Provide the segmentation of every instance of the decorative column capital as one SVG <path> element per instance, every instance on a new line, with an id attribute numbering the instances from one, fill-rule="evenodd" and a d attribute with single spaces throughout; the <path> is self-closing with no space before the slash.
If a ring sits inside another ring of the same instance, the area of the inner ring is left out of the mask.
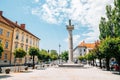
<path id="1" fill-rule="evenodd" d="M 69 25 L 65 26 L 67 27 L 67 30 L 73 30 L 74 29 L 74 25 L 71 25 L 71 20 L 69 20 Z"/>

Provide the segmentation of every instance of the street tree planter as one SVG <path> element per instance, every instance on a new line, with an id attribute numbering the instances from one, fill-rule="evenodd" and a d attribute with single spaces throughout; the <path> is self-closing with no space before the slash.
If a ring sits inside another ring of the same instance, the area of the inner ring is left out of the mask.
<path id="1" fill-rule="evenodd" d="M 28 69 L 28 67 L 25 67 L 26 72 Z"/>
<path id="2" fill-rule="evenodd" d="M 10 73 L 10 69 L 8 68 L 6 69 L 5 70 L 6 74 L 9 74 Z"/>

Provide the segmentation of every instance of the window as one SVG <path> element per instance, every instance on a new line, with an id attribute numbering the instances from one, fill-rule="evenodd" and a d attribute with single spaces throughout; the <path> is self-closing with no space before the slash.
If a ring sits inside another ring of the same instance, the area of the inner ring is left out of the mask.
<path id="1" fill-rule="evenodd" d="M 6 36 L 9 37 L 10 36 L 10 32 L 7 32 Z"/>
<path id="2" fill-rule="evenodd" d="M 8 43 L 9 45 L 8 41 L 6 41 L 5 46 L 5 48 L 8 48 Z"/>
<path id="3" fill-rule="evenodd" d="M 30 44 L 32 44 L 32 38 L 30 38 Z"/>
<path id="4" fill-rule="evenodd" d="M 28 35 L 26 38 L 26 43 L 28 43 Z"/>
<path id="5" fill-rule="evenodd" d="M 86 52 L 86 49 L 84 49 L 84 52 Z"/>
<path id="6" fill-rule="evenodd" d="M 2 39 L 0 39 L 0 43 L 2 43 Z"/>
<path id="7" fill-rule="evenodd" d="M 26 53 L 28 50 L 28 46 L 26 46 Z"/>
<path id="8" fill-rule="evenodd" d="M 36 43 L 34 39 L 34 41 L 34 46 Z"/>
<path id="9" fill-rule="evenodd" d="M 82 52 L 81 48 L 80 51 L 81 52 Z"/>
<path id="10" fill-rule="evenodd" d="M 2 35 L 3 31 L 4 30 L 0 28 L 0 35 Z"/>
<path id="11" fill-rule="evenodd" d="M 39 47 L 39 41 L 37 41 L 37 47 Z"/>
<path id="12" fill-rule="evenodd" d="M 20 40 L 24 42 L 24 34 L 22 34 L 22 39 Z"/>
<path id="13" fill-rule="evenodd" d="M 37 45 L 37 39 L 36 41 L 36 47 Z"/>
<path id="14" fill-rule="evenodd" d="M 23 48 L 23 44 L 21 44 L 21 48 Z"/>
<path id="15" fill-rule="evenodd" d="M 18 43 L 15 43 L 15 49 L 18 48 Z"/>
<path id="16" fill-rule="evenodd" d="M 34 46 L 34 42 L 33 40 L 33 44 Z"/>
<path id="17" fill-rule="evenodd" d="M 4 56 L 4 60 L 7 60 L 7 56 L 8 56 L 5 52 Z"/>
<path id="18" fill-rule="evenodd" d="M 17 30 L 16 34 L 16 38 L 18 41 L 19 37 L 19 32 Z"/>

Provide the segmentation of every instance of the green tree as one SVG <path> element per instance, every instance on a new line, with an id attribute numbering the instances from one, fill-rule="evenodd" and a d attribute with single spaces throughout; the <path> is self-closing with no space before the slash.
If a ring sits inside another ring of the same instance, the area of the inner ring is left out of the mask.
<path id="1" fill-rule="evenodd" d="M 111 5 L 107 5 L 106 8 L 106 14 L 107 18 L 101 17 L 101 20 L 99 25 L 100 35 L 101 36 L 99 36 L 101 40 L 106 38 L 107 37 L 111 37 L 111 38 L 115 37 L 119 37 L 120 35 L 120 27 L 119 29 L 120 23 L 119 25 L 120 21 L 120 0 L 114 0 L 114 6 L 112 9 Z"/>
<path id="2" fill-rule="evenodd" d="M 22 48 L 19 48 L 15 49 L 14 54 L 16 59 L 17 58 L 22 58 L 27 54 Z"/>
<path id="3" fill-rule="evenodd" d="M 112 19 L 113 27 L 114 31 L 113 29 L 115 37 L 120 37 L 120 27 L 119 29 L 120 23 L 120 0 L 114 0 L 114 7 L 112 11 Z"/>
<path id="4" fill-rule="evenodd" d="M 57 60 L 58 58 L 58 54 L 56 50 L 51 50 L 50 53 L 50 58 L 53 60 Z"/>
<path id="5" fill-rule="evenodd" d="M 33 56 L 32 60 L 33 58 L 33 70 L 35 68 L 35 64 L 34 60 L 35 56 L 38 56 L 39 54 L 39 49 L 34 47 L 30 47 L 29 50 L 29 55 Z"/>
<path id="6" fill-rule="evenodd" d="M 43 50 L 40 50 L 38 57 L 39 60 L 43 62 L 49 61 L 50 57 L 50 56 L 46 50 L 42 49 Z"/>
<path id="7" fill-rule="evenodd" d="M 112 41 L 110 37 L 109 37 L 107 38 L 101 42 L 100 47 L 100 51 L 104 54 L 106 61 L 106 66 L 107 70 L 110 70 L 109 63 L 111 62 L 109 62 L 112 56 L 113 56 L 112 52 L 113 54 L 112 47 L 114 47 L 110 45 L 113 43 L 113 39 Z"/>
<path id="8" fill-rule="evenodd" d="M 21 48 L 17 48 L 16 50 L 15 48 L 14 54 L 15 58 L 19 58 L 19 63 L 20 61 L 20 59 L 24 57 L 27 53 Z M 18 66 L 18 70 L 19 72 L 19 68 Z"/>
<path id="9" fill-rule="evenodd" d="M 107 70 L 109 70 L 109 60 L 111 56 L 109 56 L 113 54 L 110 52 L 108 52 L 112 49 L 109 47 L 111 44 L 111 42 L 109 45 L 108 39 L 106 39 L 107 38 L 109 37 L 109 39 L 113 38 L 115 38 L 120 37 L 120 27 L 119 29 L 120 23 L 120 0 L 114 0 L 114 7 L 111 7 L 111 5 L 107 5 L 106 8 L 106 14 L 107 18 L 103 18 L 102 16 L 99 26 L 100 34 L 100 36 L 99 36 L 101 40 L 104 40 L 105 39 L 107 40 L 105 41 L 101 41 L 104 43 L 100 44 L 106 48 L 106 49 L 100 49 L 104 52 L 107 52 L 105 54 L 106 60 Z M 106 50 L 107 48 L 109 50 Z M 117 52 L 119 51 L 118 49 Z M 115 53 L 114 51 L 113 53 Z"/>
<path id="10" fill-rule="evenodd" d="M 94 66 L 95 58 L 96 60 L 96 55 L 94 51 L 95 50 L 92 50 L 87 54 L 85 56 L 88 61 L 92 61 L 92 65 Z"/>
<path id="11" fill-rule="evenodd" d="M 81 62 L 87 58 L 84 56 L 79 56 L 78 58 Z"/>
<path id="12" fill-rule="evenodd" d="M 101 16 L 101 20 L 99 26 L 100 33 L 99 37 L 101 40 L 106 38 L 107 34 L 106 23 L 106 19 L 102 17 Z"/>
<path id="13" fill-rule="evenodd" d="M 109 41 L 111 53 L 112 57 L 114 57 L 116 60 L 119 66 L 120 66 L 120 37 L 118 38 L 111 38 Z"/>
<path id="14" fill-rule="evenodd" d="M 2 56 L 3 48 L 1 42 L 0 45 L 0 56 Z"/>
<path id="15" fill-rule="evenodd" d="M 66 51 L 62 52 L 63 53 L 59 56 L 63 59 L 61 60 L 65 60 L 67 63 L 68 57 L 68 51 Z"/>

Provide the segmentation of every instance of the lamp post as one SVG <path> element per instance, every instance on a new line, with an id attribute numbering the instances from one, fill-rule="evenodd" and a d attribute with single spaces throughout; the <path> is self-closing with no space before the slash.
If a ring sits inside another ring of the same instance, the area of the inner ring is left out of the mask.
<path id="1" fill-rule="evenodd" d="M 59 43 L 59 56 L 58 54 L 59 63 L 60 65 L 60 49 L 61 45 Z"/>

